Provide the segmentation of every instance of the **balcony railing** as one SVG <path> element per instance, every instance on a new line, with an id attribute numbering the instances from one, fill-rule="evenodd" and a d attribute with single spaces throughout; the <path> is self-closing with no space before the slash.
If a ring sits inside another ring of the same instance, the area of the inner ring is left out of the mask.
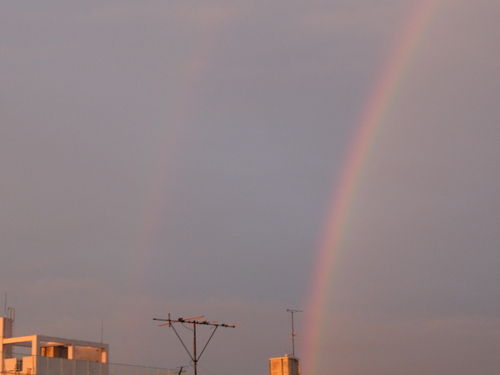
<path id="1" fill-rule="evenodd" d="M 3 375 L 179 375 L 179 370 L 121 364 L 96 362 L 97 361 L 74 360 L 62 358 L 39 356 L 29 356 L 15 355 L 15 358 L 8 358 L 4 359 L 3 368 Z M 183 370 L 180 375 L 187 375 L 187 371 Z"/>

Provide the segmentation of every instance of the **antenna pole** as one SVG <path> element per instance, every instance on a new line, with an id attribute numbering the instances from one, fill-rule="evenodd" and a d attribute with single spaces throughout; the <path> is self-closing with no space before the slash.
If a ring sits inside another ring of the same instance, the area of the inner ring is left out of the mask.
<path id="1" fill-rule="evenodd" d="M 287 313 L 288 311 L 291 315 L 292 333 L 291 335 L 292 339 L 292 357 L 295 358 L 295 336 L 296 336 L 294 328 L 294 313 L 300 312 L 304 312 L 300 310 L 297 310 L 287 309 Z"/>
<path id="2" fill-rule="evenodd" d="M 197 363 L 198 361 L 197 356 L 197 352 L 196 333 L 196 324 L 194 324 L 193 327 L 193 361 L 194 371 L 194 375 L 197 375 Z"/>
<path id="3" fill-rule="evenodd" d="M 235 328 L 237 324 L 226 324 L 208 321 L 201 321 L 197 320 L 204 317 L 200 316 L 191 318 L 185 318 L 171 319 L 168 313 L 168 319 L 161 319 L 153 318 L 153 320 L 162 321 L 167 322 L 160 324 L 160 326 L 167 325 L 172 328 L 178 337 L 184 347 L 188 353 L 193 363 L 194 375 L 197 375 L 197 364 L 203 353 L 218 327 L 228 327 Z M 193 353 L 192 355 L 185 345 L 181 337 L 180 337 L 172 323 L 189 324 L 193 326 Z M 197 347 L 196 328 L 199 324 L 204 325 L 211 326 L 215 328 L 205 344 L 199 356 L 197 354 Z"/>

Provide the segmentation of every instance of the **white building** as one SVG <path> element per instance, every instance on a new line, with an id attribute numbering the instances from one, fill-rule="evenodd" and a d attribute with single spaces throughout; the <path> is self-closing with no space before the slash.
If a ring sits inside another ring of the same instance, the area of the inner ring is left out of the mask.
<path id="1" fill-rule="evenodd" d="M 188 375 L 186 368 L 169 369 L 146 366 L 141 366 L 121 364 L 114 364 L 109 362 L 109 345 L 101 342 L 94 342 L 41 335 L 34 335 L 14 337 L 14 309 L 9 308 L 5 317 L 0 317 L 0 375 L 133 375 Z"/>
<path id="2" fill-rule="evenodd" d="M 29 375 L 107 375 L 108 345 L 103 343 L 85 341 L 38 335 L 33 335 L 18 337 L 13 337 L 13 317 L 0 317 L 0 343 L 1 347 L 0 360 L 0 374 Z"/>

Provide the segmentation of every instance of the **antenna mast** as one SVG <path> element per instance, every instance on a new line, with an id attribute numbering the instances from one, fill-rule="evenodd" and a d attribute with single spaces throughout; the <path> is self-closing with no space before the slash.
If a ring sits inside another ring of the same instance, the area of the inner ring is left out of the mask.
<path id="1" fill-rule="evenodd" d="M 296 336 L 294 328 L 294 313 L 300 312 L 304 312 L 300 310 L 287 309 L 287 313 L 288 311 L 291 315 L 292 333 L 291 332 L 292 342 L 292 357 L 295 358 L 295 336 Z"/>
<path id="2" fill-rule="evenodd" d="M 153 318 L 153 320 L 161 321 L 165 321 L 166 323 L 159 324 L 159 326 L 163 326 L 167 325 L 172 328 L 184 347 L 187 352 L 193 363 L 194 371 L 194 375 L 197 375 L 197 362 L 198 362 L 218 327 L 228 327 L 235 328 L 238 324 L 225 324 L 216 322 L 204 321 L 197 321 L 205 316 L 200 316 L 188 318 L 171 319 L 168 313 L 168 319 L 163 319 Z M 188 350 L 182 339 L 173 325 L 173 323 L 189 324 L 193 326 L 193 354 Z M 196 327 L 199 325 L 205 325 L 215 327 L 215 328 L 205 344 L 200 354 L 198 356 L 197 354 Z"/>

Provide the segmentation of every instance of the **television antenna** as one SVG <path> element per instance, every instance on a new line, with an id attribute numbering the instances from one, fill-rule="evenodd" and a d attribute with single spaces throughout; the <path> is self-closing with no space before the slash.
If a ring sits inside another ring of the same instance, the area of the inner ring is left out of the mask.
<path id="1" fill-rule="evenodd" d="M 287 313 L 288 311 L 291 315 L 291 319 L 292 331 L 291 335 L 292 339 L 292 357 L 295 358 L 295 338 L 296 334 L 294 328 L 294 313 L 300 312 L 304 312 L 300 310 L 287 309 Z"/>
<path id="2" fill-rule="evenodd" d="M 209 343 L 216 331 L 220 327 L 226 327 L 233 328 L 244 323 L 234 323 L 228 324 L 220 323 L 217 321 L 208 321 L 202 320 L 203 321 L 198 320 L 205 316 L 198 316 L 186 318 L 171 319 L 170 313 L 168 315 L 168 319 L 163 319 L 153 318 L 153 320 L 167 322 L 159 324 L 159 326 L 167 326 L 173 329 L 176 335 L 179 339 L 192 361 L 194 370 L 194 375 L 197 375 L 197 364 Z M 193 349 L 192 354 L 189 350 L 175 328 L 174 323 L 188 324 L 193 326 Z M 214 327 L 214 329 L 212 333 L 205 344 L 199 355 L 197 353 L 197 336 L 196 327 L 199 325 L 204 325 Z"/>

